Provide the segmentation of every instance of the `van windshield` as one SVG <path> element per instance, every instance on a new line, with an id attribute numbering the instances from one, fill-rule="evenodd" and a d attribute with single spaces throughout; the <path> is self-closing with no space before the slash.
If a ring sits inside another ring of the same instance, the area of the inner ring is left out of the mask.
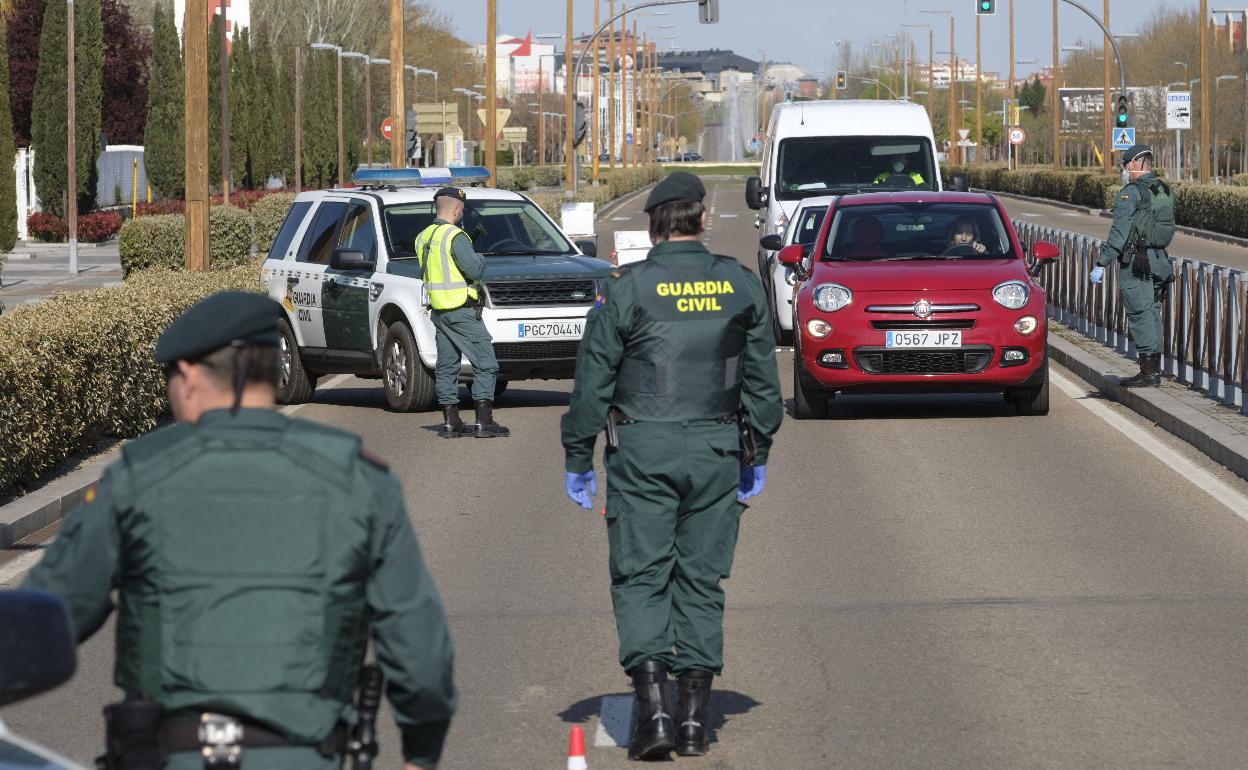
<path id="1" fill-rule="evenodd" d="M 873 190 L 937 190 L 937 184 L 929 139 L 922 137 L 888 136 L 838 136 L 834 137 L 801 137 L 782 140 L 779 145 L 775 191 L 778 199 L 791 200 L 814 195 L 861 192 Z"/>

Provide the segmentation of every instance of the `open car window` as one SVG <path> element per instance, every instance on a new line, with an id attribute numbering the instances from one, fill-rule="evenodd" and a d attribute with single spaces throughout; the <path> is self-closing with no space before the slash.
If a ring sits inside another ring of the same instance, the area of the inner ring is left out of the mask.
<path id="1" fill-rule="evenodd" d="M 478 201 L 468 200 L 460 227 L 472 238 L 476 251 L 484 256 L 517 255 L 570 255 L 578 253 L 575 248 L 535 205 L 527 201 Z M 434 203 L 423 202 L 388 206 L 383 213 L 385 235 L 393 258 L 411 258 L 416 256 L 414 249 L 415 239 L 435 218 Z"/>
<path id="2" fill-rule="evenodd" d="M 942 259 L 994 259 L 1017 258 L 1005 224 L 996 207 L 990 204 L 976 204 L 925 202 L 921 203 L 892 203 L 841 207 L 834 216 L 822 258 L 830 260 L 860 261 Z"/>

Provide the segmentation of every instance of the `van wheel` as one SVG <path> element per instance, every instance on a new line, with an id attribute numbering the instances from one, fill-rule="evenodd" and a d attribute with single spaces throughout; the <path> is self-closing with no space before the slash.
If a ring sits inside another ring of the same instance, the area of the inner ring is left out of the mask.
<path id="1" fill-rule="evenodd" d="M 424 411 L 431 409 L 436 400 L 435 380 L 433 376 L 424 366 L 419 358 L 418 349 L 411 331 L 405 322 L 397 321 L 389 326 L 384 341 L 381 361 L 383 385 L 390 409 L 401 412 Z"/>
<path id="2" fill-rule="evenodd" d="M 826 419 L 828 414 L 828 402 L 829 394 L 821 389 L 804 386 L 799 352 L 795 349 L 794 354 L 793 374 L 794 396 L 794 415 L 798 420 L 819 419 Z"/>
<path id="3" fill-rule="evenodd" d="M 1022 416 L 1043 416 L 1049 413 L 1049 388 L 1048 363 L 1047 355 L 1044 364 L 1044 372 L 1042 381 L 1039 386 L 1018 393 L 1014 398 L 1016 414 Z"/>
<path id="4" fill-rule="evenodd" d="M 291 327 L 286 319 L 279 319 L 279 379 L 276 398 L 279 404 L 290 405 L 308 402 L 314 393 L 317 377 L 306 370 L 299 353 L 297 340 Z"/>

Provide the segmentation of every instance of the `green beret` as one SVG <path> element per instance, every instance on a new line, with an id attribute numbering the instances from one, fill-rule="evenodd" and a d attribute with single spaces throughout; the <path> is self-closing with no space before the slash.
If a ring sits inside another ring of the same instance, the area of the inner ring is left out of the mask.
<path id="1" fill-rule="evenodd" d="M 179 360 L 194 360 L 233 344 L 256 345 L 278 345 L 280 338 L 277 324 L 283 313 L 281 305 L 270 297 L 256 293 L 237 291 L 225 291 L 207 297 L 188 309 L 168 327 L 158 340 L 155 351 L 156 363 L 163 365 Z"/>
<path id="2" fill-rule="evenodd" d="M 451 186 L 447 186 L 439 189 L 434 196 L 435 201 L 440 197 L 446 196 L 453 197 L 461 201 L 466 201 L 466 193 L 460 188 Z"/>
<path id="3" fill-rule="evenodd" d="M 644 212 L 649 213 L 658 206 L 670 203 L 685 202 L 701 202 L 705 196 L 705 188 L 700 178 L 693 174 L 682 171 L 672 173 L 657 183 L 648 197 L 644 207 Z"/>
<path id="4" fill-rule="evenodd" d="M 1152 149 L 1147 145 L 1142 143 L 1133 145 L 1123 152 L 1122 159 L 1123 166 L 1144 155 L 1152 156 Z"/>

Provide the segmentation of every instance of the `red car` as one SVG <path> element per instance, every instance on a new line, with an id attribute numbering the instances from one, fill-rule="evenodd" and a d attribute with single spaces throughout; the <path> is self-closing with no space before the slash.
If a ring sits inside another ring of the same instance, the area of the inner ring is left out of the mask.
<path id="1" fill-rule="evenodd" d="M 800 278 L 794 304 L 795 353 L 794 358 L 795 412 L 798 419 L 826 418 L 828 400 L 838 393 L 1001 392 L 1021 415 L 1044 415 L 1048 410 L 1046 295 L 1035 275 L 1059 256 L 1055 244 L 1036 241 L 1028 260 L 1001 202 L 990 194 L 945 192 L 906 192 L 849 195 L 833 201 L 813 246 L 791 245 L 779 252 L 778 260 L 795 267 Z"/>

